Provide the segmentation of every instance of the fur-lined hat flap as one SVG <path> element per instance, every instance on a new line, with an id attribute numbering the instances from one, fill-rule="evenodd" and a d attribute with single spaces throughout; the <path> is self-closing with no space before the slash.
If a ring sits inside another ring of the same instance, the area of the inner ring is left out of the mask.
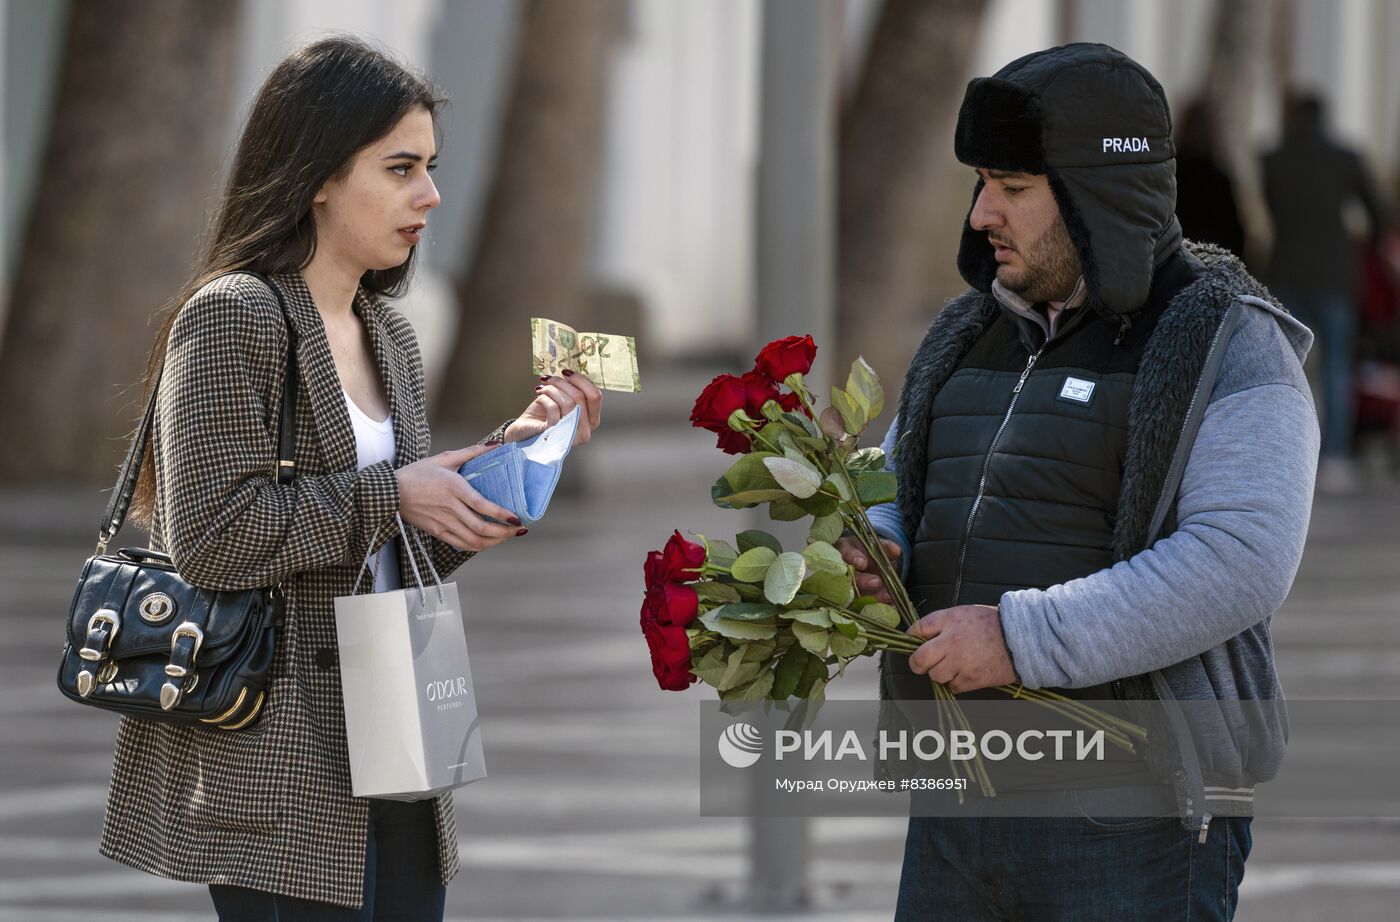
<path id="1" fill-rule="evenodd" d="M 1074 44 L 1030 54 L 1002 68 L 995 76 L 970 81 L 954 135 L 957 159 L 972 166 L 1046 175 L 1080 259 L 1090 303 L 1101 312 L 1123 315 L 1138 310 L 1146 298 L 1155 264 L 1180 244 L 1180 230 L 1175 218 L 1175 154 L 1166 97 L 1159 83 L 1141 66 L 1108 45 Z M 985 231 L 974 231 L 966 220 L 958 262 L 965 279 L 976 288 L 989 291 L 997 266 Z"/>

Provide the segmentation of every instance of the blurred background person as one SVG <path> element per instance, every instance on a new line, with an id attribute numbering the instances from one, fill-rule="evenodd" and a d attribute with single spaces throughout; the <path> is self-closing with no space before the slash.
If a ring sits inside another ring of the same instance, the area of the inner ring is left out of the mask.
<path id="1" fill-rule="evenodd" d="M 1236 202 L 1235 182 L 1218 159 L 1216 116 L 1208 100 L 1198 97 L 1188 105 L 1177 122 L 1175 142 L 1177 151 L 1177 201 L 1176 212 L 1184 237 L 1193 241 L 1215 244 L 1244 259 L 1245 233 Z"/>
<path id="2" fill-rule="evenodd" d="M 1322 426 L 1322 445 L 1317 486 L 1325 492 L 1351 492 L 1359 487 L 1351 446 L 1355 418 L 1354 365 L 1358 311 L 1356 296 L 1359 257 L 1356 244 L 1345 223 L 1345 208 L 1358 203 L 1365 211 L 1372 241 L 1380 237 L 1388 222 L 1385 206 L 1359 154 L 1333 140 L 1325 129 L 1325 107 L 1320 95 L 1298 92 L 1285 101 L 1282 139 L 1263 159 L 1263 189 L 1273 223 L 1274 240 L 1264 276 L 1273 292 L 1317 336 L 1320 368 L 1315 380 Z"/>

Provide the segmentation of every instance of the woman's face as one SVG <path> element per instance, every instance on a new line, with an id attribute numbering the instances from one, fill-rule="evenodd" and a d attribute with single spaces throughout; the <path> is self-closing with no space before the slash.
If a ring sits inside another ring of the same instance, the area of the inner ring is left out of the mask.
<path id="1" fill-rule="evenodd" d="M 435 167 L 436 152 L 432 118 L 426 109 L 416 108 L 407 113 L 387 135 L 357 152 L 343 177 L 329 180 L 312 200 L 318 251 L 356 272 L 387 269 L 404 264 L 425 227 L 428 211 L 440 204 L 440 197 L 429 174 Z"/>

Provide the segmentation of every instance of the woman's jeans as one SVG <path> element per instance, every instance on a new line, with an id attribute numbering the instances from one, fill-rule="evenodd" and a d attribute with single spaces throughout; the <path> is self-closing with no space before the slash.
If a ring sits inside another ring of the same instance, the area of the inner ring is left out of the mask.
<path id="1" fill-rule="evenodd" d="M 1091 817 L 1087 815 L 1048 817 L 911 817 L 898 896 L 897 922 L 981 922 L 985 920 L 1025 920 L 1029 922 L 1167 922 L 1224 922 L 1234 917 L 1239 885 L 1251 846 L 1250 819 L 1214 817 L 1204 844 L 1176 818 Z"/>
<path id="2" fill-rule="evenodd" d="M 1357 308 L 1351 297 L 1342 292 L 1296 292 L 1282 290 L 1276 293 L 1284 307 L 1313 331 L 1316 339 L 1314 350 L 1320 353 L 1319 390 L 1321 394 L 1321 457 L 1326 458 L 1345 458 L 1350 456 L 1352 432 L 1355 415 L 1353 359 L 1358 325 Z"/>
<path id="3" fill-rule="evenodd" d="M 209 889 L 220 922 L 436 922 L 443 918 L 446 890 L 440 879 L 433 799 L 410 803 L 382 800 L 370 800 L 363 908 L 357 910 L 235 886 L 211 885 Z"/>

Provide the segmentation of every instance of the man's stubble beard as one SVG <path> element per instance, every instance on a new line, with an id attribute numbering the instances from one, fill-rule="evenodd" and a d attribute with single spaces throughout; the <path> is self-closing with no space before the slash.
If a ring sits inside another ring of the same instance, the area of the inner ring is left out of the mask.
<path id="1" fill-rule="evenodd" d="M 998 277 L 1005 287 L 1031 302 L 1067 300 L 1082 272 L 1078 257 L 1063 220 L 1058 219 L 1038 238 L 1017 250 L 1025 267 L 1011 278 L 1003 274 L 1008 267 L 1003 266 L 998 269 Z"/>

